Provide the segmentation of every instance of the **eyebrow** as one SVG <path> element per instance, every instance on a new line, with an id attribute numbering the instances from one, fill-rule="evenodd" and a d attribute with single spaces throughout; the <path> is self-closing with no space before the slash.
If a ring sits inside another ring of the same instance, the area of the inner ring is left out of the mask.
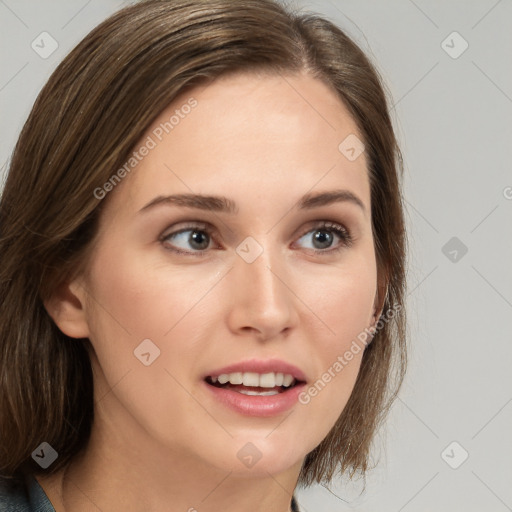
<path id="1" fill-rule="evenodd" d="M 158 196 L 152 200 L 141 209 L 139 213 L 149 210 L 157 206 L 168 205 L 172 205 L 222 213 L 237 214 L 239 210 L 235 202 L 232 200 L 223 196 L 216 196 L 196 194 L 175 194 L 177 195 Z M 356 205 L 361 208 L 364 213 L 366 213 L 365 205 L 359 197 L 349 190 L 340 189 L 337 190 L 305 194 L 298 202 L 297 207 L 301 210 L 308 210 L 322 206 L 326 206 L 342 202 L 348 202 Z"/>

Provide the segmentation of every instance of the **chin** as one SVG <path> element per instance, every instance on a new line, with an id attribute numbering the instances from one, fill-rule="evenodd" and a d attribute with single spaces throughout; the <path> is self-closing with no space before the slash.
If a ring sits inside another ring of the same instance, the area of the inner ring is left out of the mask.
<path id="1" fill-rule="evenodd" d="M 314 443 L 310 446 L 305 446 L 305 441 L 297 428 L 297 434 L 283 431 L 279 434 L 271 429 L 266 429 L 262 431 L 236 436 L 232 441 L 230 449 L 226 450 L 228 457 L 224 459 L 226 464 L 225 468 L 240 477 L 257 477 L 268 478 L 269 473 L 273 475 L 285 472 L 296 466 L 300 469 L 303 461 L 307 454 L 315 447 Z"/>

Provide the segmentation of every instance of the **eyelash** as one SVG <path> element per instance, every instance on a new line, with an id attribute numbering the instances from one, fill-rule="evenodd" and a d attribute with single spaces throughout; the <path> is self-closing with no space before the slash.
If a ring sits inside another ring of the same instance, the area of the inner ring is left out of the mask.
<path id="1" fill-rule="evenodd" d="M 336 234 L 342 241 L 336 248 L 323 250 L 311 249 L 315 254 L 332 254 L 341 251 L 342 249 L 351 247 L 354 241 L 352 236 L 348 230 L 341 225 L 330 221 L 320 221 L 319 223 L 303 233 L 299 239 L 312 232 L 319 231 L 327 231 Z M 196 231 L 206 233 L 211 241 L 213 238 L 214 231 L 209 225 L 201 223 L 194 223 L 186 226 L 176 231 L 162 235 L 159 239 L 160 243 L 165 243 L 168 239 L 172 237 L 188 231 Z M 187 251 L 174 247 L 169 247 L 165 246 L 166 249 L 179 254 L 201 257 L 205 255 L 209 250 Z"/>

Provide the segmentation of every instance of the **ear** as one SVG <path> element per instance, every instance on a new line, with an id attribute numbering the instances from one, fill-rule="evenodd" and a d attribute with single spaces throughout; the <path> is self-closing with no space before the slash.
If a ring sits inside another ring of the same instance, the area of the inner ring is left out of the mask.
<path id="1" fill-rule="evenodd" d="M 53 294 L 48 300 L 44 301 L 44 306 L 49 315 L 61 331 L 68 336 L 74 338 L 89 338 L 89 327 L 87 322 L 87 318 L 85 304 L 86 292 L 82 285 L 76 280 L 71 282 L 63 282 L 56 288 Z"/>
<path id="2" fill-rule="evenodd" d="M 377 292 L 375 297 L 374 306 L 374 310 L 372 322 L 372 325 L 376 325 L 380 318 L 382 314 L 385 304 L 387 298 L 388 290 L 388 284 L 383 280 L 379 282 Z"/>

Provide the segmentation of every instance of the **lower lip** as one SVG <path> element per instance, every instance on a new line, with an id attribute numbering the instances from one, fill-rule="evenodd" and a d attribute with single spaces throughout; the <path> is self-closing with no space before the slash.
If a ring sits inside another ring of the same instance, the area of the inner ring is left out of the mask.
<path id="1" fill-rule="evenodd" d="M 286 391 L 273 395 L 262 396 L 254 395 L 247 395 L 228 389 L 216 387 L 204 382 L 204 384 L 217 400 L 236 412 L 243 415 L 250 416 L 269 417 L 278 415 L 292 408 L 298 401 L 298 396 L 305 387 L 305 383 L 298 384 Z"/>

